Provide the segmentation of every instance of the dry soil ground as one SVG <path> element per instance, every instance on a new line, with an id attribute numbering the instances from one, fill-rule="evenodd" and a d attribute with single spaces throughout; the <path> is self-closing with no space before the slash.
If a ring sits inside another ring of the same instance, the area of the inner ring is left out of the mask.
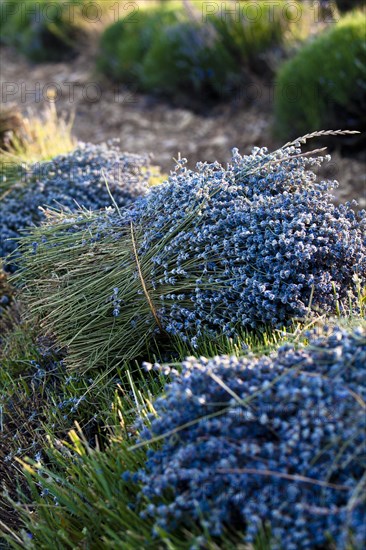
<path id="1" fill-rule="evenodd" d="M 230 152 L 233 147 L 238 147 L 242 153 L 248 153 L 253 146 L 266 146 L 270 148 L 282 145 L 271 136 L 272 118 L 272 90 L 259 82 L 245 87 L 231 102 L 199 112 L 171 105 L 167 102 L 134 92 L 105 80 L 95 73 L 93 55 L 84 54 L 66 63 L 32 65 L 24 58 L 8 48 L 0 48 L 2 102 L 17 102 L 25 112 L 30 108 L 36 111 L 49 100 L 48 95 L 52 89 L 56 90 L 58 113 L 75 113 L 74 135 L 84 141 L 100 142 L 110 138 L 120 137 L 123 150 L 136 153 L 152 152 L 155 162 L 166 172 L 173 168 L 178 153 L 188 158 L 191 167 L 199 160 L 227 162 L 230 158 Z M 324 167 L 322 171 L 327 176 L 334 177 L 341 182 L 336 194 L 338 199 L 357 199 L 362 207 L 366 207 L 366 158 L 359 154 L 356 158 L 347 158 L 335 151 L 330 165 Z"/>

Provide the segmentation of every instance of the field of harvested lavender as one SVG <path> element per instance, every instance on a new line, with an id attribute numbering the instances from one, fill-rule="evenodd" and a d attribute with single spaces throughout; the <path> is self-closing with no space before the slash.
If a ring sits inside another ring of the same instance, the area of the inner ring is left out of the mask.
<path id="1" fill-rule="evenodd" d="M 179 0 L 96 1 L 0 0 L 0 549 L 167 550 L 363 550 L 366 538 L 366 198 L 365 191 L 366 69 L 365 6 L 363 1 Z"/>

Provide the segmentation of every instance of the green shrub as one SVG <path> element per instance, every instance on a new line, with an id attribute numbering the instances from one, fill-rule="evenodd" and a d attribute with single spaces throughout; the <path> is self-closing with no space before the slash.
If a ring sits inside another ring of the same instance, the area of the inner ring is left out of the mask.
<path id="1" fill-rule="evenodd" d="M 11 0 L 3 5 L 0 14 L 0 25 L 3 43 L 8 44 L 27 56 L 31 60 L 36 62 L 49 61 L 58 61 L 73 56 L 76 52 L 78 35 L 81 31 L 77 29 L 75 8 L 81 7 L 84 0 L 71 0 L 67 3 L 61 2 L 54 2 L 47 0 L 41 0 L 37 2 L 33 0 L 24 0 L 20 2 Z"/>
<path id="2" fill-rule="evenodd" d="M 222 40 L 228 50 L 235 56 L 239 63 L 250 64 L 252 69 L 261 69 L 262 65 L 258 66 L 258 62 L 270 48 L 283 46 L 301 37 L 305 30 L 308 23 L 308 9 L 298 2 L 294 2 L 290 5 L 281 0 L 277 2 L 260 1 L 255 3 L 248 1 L 242 1 L 238 4 L 236 11 L 218 12 L 208 16 L 219 32 Z"/>
<path id="3" fill-rule="evenodd" d="M 326 31 L 304 47 L 296 56 L 285 63 L 279 71 L 275 97 L 276 132 L 285 138 L 308 132 L 322 127 L 335 128 L 360 129 L 365 126 L 366 119 L 362 113 L 362 105 L 365 106 L 366 75 L 366 49 L 364 12 L 356 11 L 343 18 L 333 27 Z"/>
<path id="4" fill-rule="evenodd" d="M 230 89 L 237 72 L 237 66 L 234 59 L 222 43 L 216 30 L 210 23 L 204 24 L 197 22 L 186 21 L 166 27 L 156 38 L 146 55 L 143 62 L 141 79 L 143 87 L 148 91 L 156 91 L 170 93 L 195 91 L 211 94 L 221 94 Z"/>
<path id="5" fill-rule="evenodd" d="M 98 66 L 101 71 L 118 81 L 133 83 L 143 90 L 171 94 L 183 92 L 199 92 L 208 95 L 229 95 L 230 91 L 241 82 L 244 67 L 249 65 L 258 71 L 263 69 L 263 57 L 271 47 L 284 47 L 287 43 L 299 38 L 308 21 L 306 15 L 310 10 L 297 3 L 295 13 L 282 2 L 260 2 L 254 5 L 248 1 L 222 6 L 218 3 L 192 2 L 168 2 L 161 6 L 140 11 L 129 18 L 119 21 L 106 30 L 101 39 Z M 302 20 L 300 25 L 295 19 Z"/>
<path id="6" fill-rule="evenodd" d="M 138 83 L 141 75 L 141 67 L 144 57 L 151 46 L 155 36 L 160 34 L 163 27 L 176 21 L 179 17 L 179 13 L 167 8 L 163 7 L 144 11 L 140 10 L 136 13 L 133 12 L 126 18 L 119 20 L 107 28 L 101 36 L 99 55 L 97 61 L 97 65 L 98 69 L 117 81 L 123 81 L 132 79 L 132 81 Z"/>

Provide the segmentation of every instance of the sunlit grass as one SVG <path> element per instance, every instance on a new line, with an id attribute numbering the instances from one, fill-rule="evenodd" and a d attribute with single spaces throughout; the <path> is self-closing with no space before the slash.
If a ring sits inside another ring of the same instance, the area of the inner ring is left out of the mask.
<path id="1" fill-rule="evenodd" d="M 76 142 L 72 135 L 73 117 L 66 118 L 58 115 L 55 105 L 52 101 L 41 115 L 35 115 L 31 110 L 27 116 L 22 117 L 21 122 L 13 133 L 9 133 L 6 149 L 0 149 L 0 198 L 16 183 L 21 185 L 24 174 L 30 165 L 49 160 L 58 155 L 69 153 L 75 148 Z"/>

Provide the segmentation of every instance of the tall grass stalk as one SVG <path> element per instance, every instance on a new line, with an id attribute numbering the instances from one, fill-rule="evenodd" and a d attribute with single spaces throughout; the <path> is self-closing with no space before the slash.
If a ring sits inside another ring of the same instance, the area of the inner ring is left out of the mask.
<path id="1" fill-rule="evenodd" d="M 6 149 L 0 149 L 0 199 L 15 183 L 21 184 L 23 175 L 29 165 L 40 162 L 49 160 L 61 154 L 69 153 L 75 148 L 76 142 L 72 135 L 72 130 L 74 119 L 73 115 L 67 118 L 58 114 L 55 105 L 52 101 L 40 116 L 36 115 L 31 111 L 22 120 L 20 130 L 9 135 Z"/>

